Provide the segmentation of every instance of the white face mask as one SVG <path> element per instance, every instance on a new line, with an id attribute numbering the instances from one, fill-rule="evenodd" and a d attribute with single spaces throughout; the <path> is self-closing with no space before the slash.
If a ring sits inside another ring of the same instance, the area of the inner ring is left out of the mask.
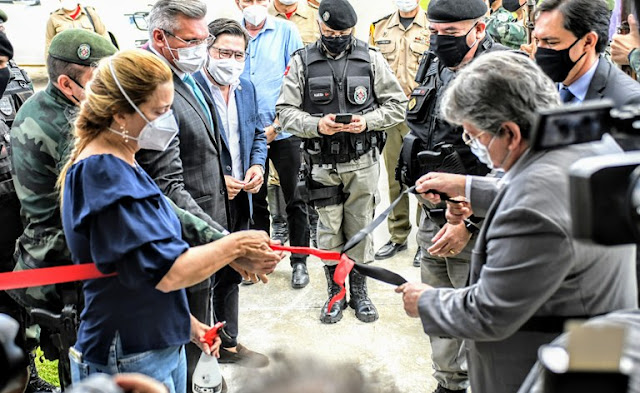
<path id="1" fill-rule="evenodd" d="M 268 11 L 266 6 L 258 5 L 252 5 L 247 7 L 242 10 L 244 20 L 254 26 L 258 26 L 266 19 Z"/>
<path id="2" fill-rule="evenodd" d="M 220 59 L 210 58 L 207 68 L 209 73 L 217 83 L 224 86 L 231 85 L 238 82 L 240 76 L 243 72 L 245 67 L 245 63 L 236 61 L 234 58 L 224 59 Z"/>
<path id="3" fill-rule="evenodd" d="M 298 3 L 298 0 L 279 0 L 280 3 L 287 6 L 292 5 Z"/>
<path id="4" fill-rule="evenodd" d="M 112 75 L 120 91 L 137 113 L 145 120 L 146 124 L 141 131 L 138 137 L 132 137 L 125 133 L 109 128 L 110 131 L 122 136 L 127 139 L 131 139 L 137 141 L 139 148 L 160 151 L 165 151 L 169 144 L 178 133 L 179 129 L 174 115 L 172 110 L 169 110 L 152 121 L 149 121 L 139 108 L 133 102 L 124 90 L 116 76 L 111 59 L 109 65 Z"/>
<path id="5" fill-rule="evenodd" d="M 206 42 L 196 46 L 175 49 L 178 53 L 178 58 L 175 57 L 173 53 L 174 48 L 170 47 L 165 35 L 164 39 L 167 46 L 177 68 L 181 71 L 188 74 L 192 74 L 202 69 L 206 62 L 208 57 Z"/>
<path id="6" fill-rule="evenodd" d="M 495 169 L 489 153 L 488 147 L 484 145 L 475 139 L 469 144 L 469 146 L 472 153 L 477 157 L 480 162 L 484 164 L 490 169 Z M 490 140 L 493 141 L 493 138 Z"/>
<path id="7" fill-rule="evenodd" d="M 65 10 L 70 11 L 76 10 L 78 5 L 78 1 L 76 0 L 61 0 L 60 3 L 61 8 Z"/>
<path id="8" fill-rule="evenodd" d="M 416 9 L 419 5 L 415 0 L 395 0 L 396 5 L 399 11 L 404 12 L 410 12 Z"/>

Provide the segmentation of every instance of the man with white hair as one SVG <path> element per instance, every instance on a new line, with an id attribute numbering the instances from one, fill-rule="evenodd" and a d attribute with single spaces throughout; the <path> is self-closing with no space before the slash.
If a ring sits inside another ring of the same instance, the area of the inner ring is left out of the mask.
<path id="1" fill-rule="evenodd" d="M 496 52 L 481 57 L 461 71 L 445 94 L 442 105 L 444 117 L 451 123 L 464 126 L 463 137 L 474 153 L 506 172 L 502 179 L 429 172 L 417 181 L 417 192 L 437 191 L 452 197 L 467 196 L 475 215 L 486 217 L 472 254 L 469 286 L 461 288 L 434 288 L 425 284 L 406 283 L 395 291 L 403 293 L 404 307 L 409 316 L 420 317 L 425 332 L 431 336 L 448 336 L 465 340 L 471 389 L 475 392 L 507 393 L 517 391 L 536 358 L 538 346 L 551 341 L 562 332 L 565 321 L 570 318 L 586 318 L 616 310 L 636 307 L 635 246 L 607 247 L 578 242 L 572 237 L 568 169 L 579 158 L 622 151 L 612 138 L 606 137 L 599 143 L 579 145 L 550 151 L 530 151 L 530 138 L 538 110 L 561 105 L 556 86 L 532 60 L 522 55 L 509 52 Z M 441 201 L 437 195 L 428 192 L 427 197 L 434 203 Z"/>

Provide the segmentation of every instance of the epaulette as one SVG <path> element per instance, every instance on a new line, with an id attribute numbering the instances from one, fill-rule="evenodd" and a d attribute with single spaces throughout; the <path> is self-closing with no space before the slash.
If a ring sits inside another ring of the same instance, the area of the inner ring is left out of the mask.
<path id="1" fill-rule="evenodd" d="M 391 13 L 387 15 L 373 22 L 372 21 L 372 25 L 374 25 L 378 23 L 391 17 L 394 13 Z"/>

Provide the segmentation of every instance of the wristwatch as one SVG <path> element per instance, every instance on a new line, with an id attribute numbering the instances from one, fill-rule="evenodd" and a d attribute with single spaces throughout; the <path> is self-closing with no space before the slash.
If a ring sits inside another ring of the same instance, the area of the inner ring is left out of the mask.
<path id="1" fill-rule="evenodd" d="M 282 125 L 278 124 L 273 124 L 274 131 L 276 134 L 280 134 L 283 130 Z"/>
<path id="2" fill-rule="evenodd" d="M 468 219 L 466 219 L 464 220 L 465 228 L 472 234 L 470 235 L 474 235 L 478 233 L 480 229 L 475 223 Z"/>

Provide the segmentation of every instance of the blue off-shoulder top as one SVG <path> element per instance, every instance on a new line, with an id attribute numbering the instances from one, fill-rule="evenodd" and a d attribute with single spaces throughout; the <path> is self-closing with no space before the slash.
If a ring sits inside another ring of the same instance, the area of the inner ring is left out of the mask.
<path id="1" fill-rule="evenodd" d="M 142 168 L 132 166 L 113 155 L 103 154 L 91 156 L 73 165 L 67 173 L 63 193 L 62 220 L 67 243 L 74 263 L 94 263 L 103 274 L 117 272 L 118 276 L 84 281 L 83 286 L 85 304 L 75 347 L 87 361 L 106 365 L 110 346 L 117 332 L 125 355 L 189 343 L 190 319 L 185 289 L 164 293 L 154 288 L 170 269 L 177 258 L 188 249 L 188 244 L 182 240 L 180 222 L 158 187 Z"/>

